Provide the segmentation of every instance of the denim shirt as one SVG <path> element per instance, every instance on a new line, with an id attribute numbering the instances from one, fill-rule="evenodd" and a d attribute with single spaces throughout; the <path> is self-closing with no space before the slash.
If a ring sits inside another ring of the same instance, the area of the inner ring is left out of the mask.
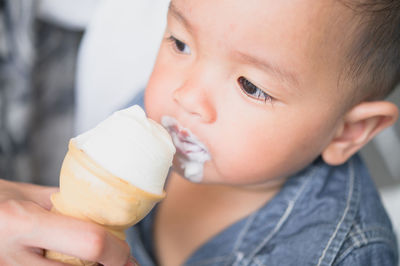
<path id="1" fill-rule="evenodd" d="M 239 266 L 252 265 L 326 265 L 355 266 L 359 265 L 396 266 L 398 261 L 397 243 L 390 221 L 383 207 L 378 193 L 361 159 L 356 155 L 343 165 L 333 167 L 325 164 L 320 157 L 305 169 L 289 178 L 278 194 L 258 210 L 221 231 L 196 250 L 183 265 L 235 265 Z M 152 230 L 156 208 L 142 221 L 128 231 L 128 239 L 133 255 L 142 266 L 157 265 L 153 254 Z"/>

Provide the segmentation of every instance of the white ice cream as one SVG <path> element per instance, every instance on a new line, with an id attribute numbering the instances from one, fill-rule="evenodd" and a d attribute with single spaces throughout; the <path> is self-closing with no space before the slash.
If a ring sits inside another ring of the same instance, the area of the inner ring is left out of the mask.
<path id="1" fill-rule="evenodd" d="M 129 108 L 116 112 L 109 117 L 94 128 L 80 135 L 73 139 L 78 148 L 82 150 L 97 163 L 113 174 L 137 187 L 148 192 L 156 194 L 162 194 L 165 181 L 175 153 L 175 149 L 170 136 L 164 128 L 153 120 L 146 118 L 144 111 L 136 105 Z"/>

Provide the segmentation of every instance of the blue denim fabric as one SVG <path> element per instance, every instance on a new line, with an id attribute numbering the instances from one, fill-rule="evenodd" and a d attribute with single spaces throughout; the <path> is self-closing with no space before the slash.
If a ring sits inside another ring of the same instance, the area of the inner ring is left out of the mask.
<path id="1" fill-rule="evenodd" d="M 289 178 L 279 193 L 264 206 L 249 216 L 235 223 L 215 236 L 193 253 L 183 265 L 235 265 L 239 266 L 250 265 L 326 265 L 355 266 L 359 265 L 396 266 L 398 261 L 397 245 L 390 221 L 382 205 L 377 191 L 361 159 L 356 155 L 343 165 L 335 167 L 326 164 L 319 158 L 304 170 Z M 156 265 L 153 254 L 152 231 L 155 209 L 141 222 L 128 231 L 128 240 L 131 246 L 132 253 L 142 266 Z"/>

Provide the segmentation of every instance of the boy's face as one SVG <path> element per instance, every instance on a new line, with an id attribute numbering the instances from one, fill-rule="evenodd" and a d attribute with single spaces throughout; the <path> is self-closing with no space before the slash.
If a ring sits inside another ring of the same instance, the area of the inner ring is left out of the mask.
<path id="1" fill-rule="evenodd" d="M 259 184 L 285 177 L 304 167 L 317 157 L 332 139 L 337 126 L 345 111 L 346 93 L 336 88 L 342 64 L 345 34 L 339 30 L 346 24 L 346 9 L 332 1 L 288 0 L 207 0 L 195 1 L 173 0 L 168 15 L 168 24 L 155 67 L 146 91 L 145 100 L 148 115 L 159 123 L 164 115 L 176 119 L 181 127 L 188 129 L 208 148 L 210 159 L 204 163 L 203 181 L 209 183 L 238 184 Z M 179 157 L 184 157 L 187 151 L 178 149 L 173 169 L 182 174 Z M 177 134 L 185 135 L 187 130 L 183 130 Z"/>

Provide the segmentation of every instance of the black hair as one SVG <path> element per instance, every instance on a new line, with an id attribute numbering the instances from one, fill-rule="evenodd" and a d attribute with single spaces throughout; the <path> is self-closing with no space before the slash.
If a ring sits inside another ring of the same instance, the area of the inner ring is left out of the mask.
<path id="1" fill-rule="evenodd" d="M 358 28 L 355 33 L 355 37 L 351 44 L 347 54 L 347 58 L 350 63 L 345 69 L 348 73 L 346 76 L 350 77 L 355 85 L 354 95 L 353 99 L 357 102 L 383 99 L 393 91 L 400 81 L 400 0 L 341 0 L 345 5 L 353 10 L 355 15 L 355 20 L 358 24 Z"/>

